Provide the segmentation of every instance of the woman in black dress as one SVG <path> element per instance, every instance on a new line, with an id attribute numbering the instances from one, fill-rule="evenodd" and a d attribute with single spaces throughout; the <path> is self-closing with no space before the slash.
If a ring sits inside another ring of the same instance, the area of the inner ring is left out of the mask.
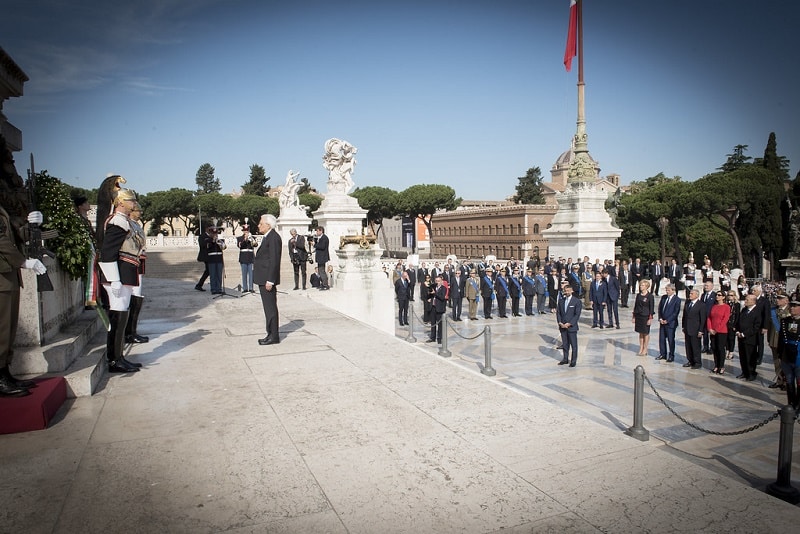
<path id="1" fill-rule="evenodd" d="M 726 359 L 731 360 L 733 359 L 733 353 L 735 349 L 736 341 L 736 330 L 735 330 L 741 310 L 741 306 L 739 302 L 738 295 L 736 290 L 730 290 L 726 296 L 726 302 L 730 307 L 731 310 L 729 318 L 727 336 Z"/>
<path id="2" fill-rule="evenodd" d="M 654 312 L 654 296 L 649 292 L 650 284 L 649 280 L 642 280 L 639 284 L 639 293 L 637 293 L 633 310 L 633 321 L 635 326 L 635 330 L 639 335 L 639 356 L 646 356 L 649 342 L 650 332 L 650 327 Z"/>

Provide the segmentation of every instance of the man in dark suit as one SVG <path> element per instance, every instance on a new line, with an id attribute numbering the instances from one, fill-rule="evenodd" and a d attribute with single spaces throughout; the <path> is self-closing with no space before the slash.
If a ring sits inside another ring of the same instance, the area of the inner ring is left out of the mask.
<path id="1" fill-rule="evenodd" d="M 631 291 L 636 292 L 639 287 L 639 283 L 644 276 L 644 266 L 641 262 L 640 258 L 636 258 L 633 264 L 630 265 L 631 281 Z"/>
<path id="2" fill-rule="evenodd" d="M 326 268 L 326 263 L 330 261 L 329 250 L 328 252 L 329 243 L 329 239 L 324 233 L 324 228 L 320 226 L 316 228 L 316 237 L 314 241 L 315 255 L 315 260 L 319 268 L 318 273 L 320 277 L 320 290 L 327 290 L 330 288 Z"/>
<path id="3" fill-rule="evenodd" d="M 453 321 L 461 321 L 462 305 L 466 287 L 466 278 L 462 273 L 460 269 L 455 269 L 451 272 L 451 276 L 449 288 L 449 297 L 451 302 L 452 312 Z"/>
<path id="4" fill-rule="evenodd" d="M 631 278 L 630 269 L 627 260 L 623 260 L 621 264 L 620 270 L 617 276 L 620 283 L 620 291 L 621 307 L 626 308 L 628 307 L 628 303 L 631 286 Z"/>
<path id="5" fill-rule="evenodd" d="M 687 362 L 683 367 L 690 367 L 693 369 L 698 369 L 702 368 L 701 340 L 707 317 L 707 311 L 705 306 L 699 299 L 699 291 L 696 289 L 692 289 L 689 294 L 689 298 L 685 306 L 682 322 L 682 327 L 685 337 L 685 343 Z"/>
<path id="6" fill-rule="evenodd" d="M 447 300 L 447 289 L 444 285 L 442 275 L 440 274 L 436 276 L 436 286 L 432 298 L 432 312 L 430 338 L 425 342 L 434 342 L 441 343 L 445 324 L 443 317 L 446 312 Z"/>
<path id="7" fill-rule="evenodd" d="M 742 372 L 737 378 L 742 378 L 748 381 L 754 381 L 757 377 L 756 367 L 757 365 L 757 348 L 758 336 L 762 328 L 762 317 L 760 311 L 757 306 L 757 297 L 753 294 L 748 294 L 745 299 L 745 303 L 740 313 L 737 324 L 736 330 L 739 341 L 739 353 Z"/>
<path id="8" fill-rule="evenodd" d="M 707 281 L 703 283 L 703 292 L 700 298 L 706 308 L 707 315 L 709 315 L 713 306 L 714 306 L 716 299 L 716 293 L 713 289 L 713 282 Z M 702 351 L 707 354 L 711 354 L 709 333 L 708 330 L 707 325 L 704 324 L 703 329 L 703 336 Z"/>
<path id="9" fill-rule="evenodd" d="M 575 367 L 578 353 L 577 334 L 579 328 L 578 323 L 582 309 L 582 304 L 579 298 L 573 297 L 573 289 L 569 284 L 565 284 L 563 290 L 564 296 L 557 304 L 556 315 L 559 328 L 561 334 L 563 357 L 559 365 L 569 364 L 570 367 Z M 572 349 L 571 360 L 569 359 L 570 349 Z"/>
<path id="10" fill-rule="evenodd" d="M 677 261 L 673 258 L 671 261 L 666 274 L 669 279 L 670 283 L 674 285 L 677 292 L 677 282 L 681 275 L 681 270 L 677 263 Z"/>
<path id="11" fill-rule="evenodd" d="M 407 272 L 409 280 L 409 288 L 410 286 L 409 295 L 409 300 L 414 302 L 414 295 L 415 287 L 417 283 L 417 271 L 412 265 L 408 265 L 405 270 Z"/>
<path id="12" fill-rule="evenodd" d="M 290 236 L 288 247 L 291 262 L 293 266 L 294 274 L 294 290 L 300 289 L 300 276 L 302 272 L 302 289 L 306 290 L 307 268 L 307 263 L 308 253 L 306 249 L 306 241 L 304 236 L 298 234 L 296 228 L 290 230 Z"/>
<path id="13" fill-rule="evenodd" d="M 603 279 L 601 272 L 596 273 L 589 289 L 591 304 L 592 302 L 593 320 L 592 328 L 604 328 L 604 322 L 603 315 L 607 304 L 608 294 L 606 282 Z"/>
<path id="14" fill-rule="evenodd" d="M 400 326 L 408 325 L 408 315 L 409 303 L 412 286 L 409 277 L 408 270 L 403 270 L 400 277 L 395 283 L 395 291 L 399 310 L 398 315 Z"/>
<path id="15" fill-rule="evenodd" d="M 680 314 L 680 300 L 675 291 L 675 286 L 669 283 L 664 286 L 665 293 L 661 298 L 658 309 L 659 325 L 659 341 L 660 355 L 655 359 L 660 360 L 665 360 L 670 363 L 674 361 L 675 343 L 675 333 L 678 326 L 678 318 Z"/>
<path id="16" fill-rule="evenodd" d="M 607 327 L 610 328 L 616 324 L 616 329 L 620 329 L 619 312 L 618 302 L 620 295 L 620 284 L 612 269 L 602 272 L 605 279 L 607 291 L 607 298 L 606 305 L 608 316 L 608 323 Z"/>
<path id="17" fill-rule="evenodd" d="M 259 345 L 279 344 L 280 340 L 278 331 L 279 323 L 277 300 L 277 287 L 280 282 L 280 266 L 282 254 L 282 240 L 275 229 L 277 224 L 276 218 L 269 214 L 263 214 L 258 225 L 259 232 L 264 236 L 256 252 L 254 263 L 253 281 L 259 288 L 266 321 L 266 337 L 258 340 Z"/>
<path id="18" fill-rule="evenodd" d="M 761 365 L 764 353 L 764 343 L 765 337 L 768 332 L 768 325 L 771 318 L 771 305 L 767 297 L 763 292 L 763 287 L 759 284 L 755 284 L 751 290 L 756 297 L 756 310 L 759 314 L 761 318 L 761 329 L 757 335 L 756 346 L 756 365 Z"/>
<path id="19" fill-rule="evenodd" d="M 664 276 L 664 272 L 662 264 L 660 259 L 656 259 L 651 266 L 650 271 L 653 284 L 653 292 L 655 296 L 659 295 L 660 284 L 662 279 Z"/>

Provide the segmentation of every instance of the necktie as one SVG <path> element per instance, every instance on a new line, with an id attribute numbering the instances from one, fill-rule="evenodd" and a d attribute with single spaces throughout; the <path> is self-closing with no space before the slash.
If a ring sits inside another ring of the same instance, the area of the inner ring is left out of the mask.
<path id="1" fill-rule="evenodd" d="M 563 300 L 565 300 L 564 305 L 564 312 L 566 313 L 568 310 L 569 297 L 568 297 Z"/>

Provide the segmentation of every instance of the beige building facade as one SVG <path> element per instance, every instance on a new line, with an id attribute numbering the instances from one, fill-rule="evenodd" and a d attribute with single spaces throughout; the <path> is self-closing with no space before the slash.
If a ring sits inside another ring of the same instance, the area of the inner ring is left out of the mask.
<path id="1" fill-rule="evenodd" d="M 548 227 L 557 210 L 557 205 L 530 205 L 506 203 L 498 203 L 487 207 L 463 207 L 453 211 L 437 213 L 433 218 L 433 237 L 434 257 L 441 258 L 452 254 L 461 259 L 479 259 L 492 254 L 499 259 L 535 257 L 542 259 L 547 255 L 548 244 L 541 232 Z"/>

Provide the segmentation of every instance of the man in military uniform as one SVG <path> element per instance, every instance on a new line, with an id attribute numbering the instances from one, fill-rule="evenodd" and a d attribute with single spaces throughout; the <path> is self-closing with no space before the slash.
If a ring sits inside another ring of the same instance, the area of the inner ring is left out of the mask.
<path id="1" fill-rule="evenodd" d="M 780 322 L 779 343 L 778 349 L 781 356 L 781 363 L 786 382 L 786 387 L 788 403 L 793 406 L 796 412 L 800 407 L 800 396 L 797 383 L 798 375 L 798 365 L 800 365 L 800 361 L 798 361 L 798 354 L 800 347 L 800 301 L 792 301 L 790 305 L 790 316 L 782 318 Z"/>
<path id="2" fill-rule="evenodd" d="M 0 205 L 0 396 L 19 397 L 30 395 L 29 388 L 35 387 L 34 381 L 18 380 L 11 375 L 10 367 L 13 356 L 13 343 L 15 338 L 19 315 L 20 291 L 22 284 L 20 268 L 33 269 L 38 274 L 45 274 L 46 268 L 40 260 L 28 258 L 21 252 L 23 240 L 21 234 L 24 228 L 14 225 L 8 212 Z M 28 223 L 33 224 L 40 224 L 43 219 L 41 212 L 35 211 L 28 214 Z"/>
<path id="3" fill-rule="evenodd" d="M 101 282 L 108 296 L 110 308 L 109 313 L 110 330 L 107 335 L 107 356 L 109 372 L 129 373 L 138 371 L 141 364 L 129 362 L 123 356 L 124 341 L 133 288 L 139 285 L 139 275 L 140 257 L 145 242 L 134 230 L 130 218 L 130 214 L 137 204 L 134 192 L 128 189 L 120 189 L 114 200 L 115 210 L 104 224 L 104 234 L 99 265 L 101 272 Z"/>
<path id="4" fill-rule="evenodd" d="M 790 316 L 789 297 L 785 293 L 781 293 L 776 296 L 776 305 L 771 308 L 768 324 L 767 342 L 771 350 L 776 377 L 774 382 L 768 386 L 771 389 L 785 389 L 786 380 L 782 370 L 781 358 L 781 354 L 778 348 L 780 336 L 780 322 L 782 319 Z"/>
<path id="5" fill-rule="evenodd" d="M 136 234 L 136 240 L 143 244 L 139 255 L 138 280 L 138 285 L 133 287 L 132 292 L 125 338 L 125 343 L 145 343 L 149 342 L 149 338 L 138 334 L 138 324 L 139 316 L 144 300 L 142 292 L 143 286 L 143 277 L 145 273 L 146 255 L 146 250 L 144 246 L 146 239 L 143 228 L 140 223 L 142 209 L 137 201 L 130 213 L 131 231 Z"/>

